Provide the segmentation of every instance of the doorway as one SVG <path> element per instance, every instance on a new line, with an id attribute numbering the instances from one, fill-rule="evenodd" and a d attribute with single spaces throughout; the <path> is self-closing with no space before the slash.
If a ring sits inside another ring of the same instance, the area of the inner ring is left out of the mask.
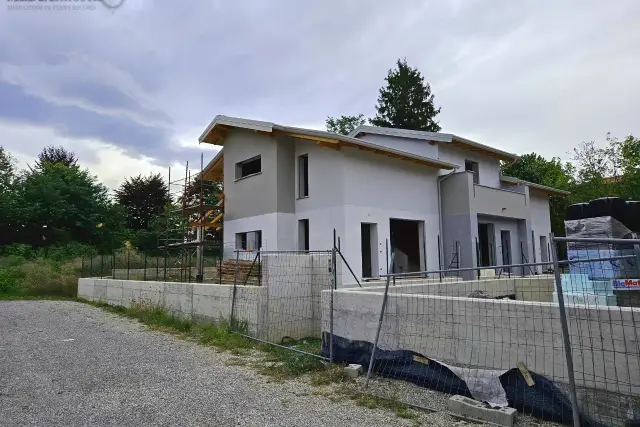
<path id="1" fill-rule="evenodd" d="M 420 234 L 425 227 L 421 226 L 422 221 L 410 220 L 390 219 L 390 241 L 391 247 L 395 256 L 395 263 L 394 267 L 396 272 L 416 272 L 421 270 L 423 254 L 423 250 L 420 244 L 422 240 Z"/>
<path id="2" fill-rule="evenodd" d="M 377 232 L 377 224 L 365 223 L 361 223 L 361 247 L 362 269 L 362 278 L 369 278 L 378 277 L 378 266 L 377 247 L 378 243 Z"/>
<path id="3" fill-rule="evenodd" d="M 541 262 L 548 262 L 549 260 L 549 255 L 547 241 L 546 236 L 539 236 L 540 242 Z M 548 266 L 543 266 L 543 270 L 545 270 L 550 266 L 546 265 Z"/>
<path id="4" fill-rule="evenodd" d="M 511 237 L 510 230 L 501 230 L 502 259 L 503 266 L 509 266 L 512 264 Z M 510 268 L 506 268 L 505 271 L 510 272 Z"/>
<path id="5" fill-rule="evenodd" d="M 495 266 L 495 236 L 494 225 L 489 223 L 479 223 L 478 226 L 479 254 L 479 265 L 483 267 L 491 266 Z"/>

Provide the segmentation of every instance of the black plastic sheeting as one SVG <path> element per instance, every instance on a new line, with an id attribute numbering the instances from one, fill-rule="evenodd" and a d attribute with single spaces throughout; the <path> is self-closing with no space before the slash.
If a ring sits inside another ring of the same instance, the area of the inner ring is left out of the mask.
<path id="1" fill-rule="evenodd" d="M 536 385 L 529 387 L 517 368 L 512 368 L 500 376 L 500 381 L 504 389 L 509 406 L 537 418 L 569 425 L 573 425 L 573 415 L 570 400 L 546 377 L 530 372 Z M 377 349 L 373 370 L 378 375 L 408 381 L 420 386 L 449 394 L 460 395 L 473 398 L 465 382 L 445 366 L 430 359 L 428 363 L 414 360 L 414 356 L 429 357 L 407 350 L 385 350 Z M 367 370 L 373 345 L 365 341 L 353 341 L 334 335 L 333 346 L 334 362 L 360 364 Z M 584 427 L 599 427 L 603 425 L 581 415 L 580 424 Z M 322 343 L 322 356 L 329 357 L 328 333 L 324 332 Z"/>

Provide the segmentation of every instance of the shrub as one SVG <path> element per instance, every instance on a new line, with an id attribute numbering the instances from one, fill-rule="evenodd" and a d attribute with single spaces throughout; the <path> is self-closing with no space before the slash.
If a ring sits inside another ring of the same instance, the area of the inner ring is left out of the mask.
<path id="1" fill-rule="evenodd" d="M 19 272 L 15 268 L 11 267 L 0 267 L 0 294 L 17 294 L 20 290 L 20 283 Z"/>
<path id="2" fill-rule="evenodd" d="M 37 296 L 53 296 L 72 297 L 76 296 L 77 291 L 78 275 L 74 269 L 68 265 L 59 264 L 44 260 L 39 259 L 34 261 L 30 261 L 24 264 L 21 268 L 23 274 L 22 285 L 23 294 Z"/>

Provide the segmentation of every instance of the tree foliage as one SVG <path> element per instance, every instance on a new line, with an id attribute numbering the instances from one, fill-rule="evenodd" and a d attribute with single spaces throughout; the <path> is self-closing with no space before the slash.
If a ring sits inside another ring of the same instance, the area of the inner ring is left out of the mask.
<path id="1" fill-rule="evenodd" d="M 441 109 L 434 106 L 434 98 L 429 83 L 425 81 L 419 70 L 408 65 L 406 60 L 397 60 L 397 68 L 389 71 L 386 80 L 387 84 L 379 90 L 378 103 L 376 107 L 377 113 L 370 123 L 376 126 L 435 132 L 439 132 L 441 128 L 439 123 L 435 120 Z"/>
<path id="2" fill-rule="evenodd" d="M 47 163 L 57 164 L 61 164 L 67 167 L 77 166 L 77 160 L 76 156 L 73 152 L 69 151 L 62 147 L 58 146 L 46 146 L 42 151 L 37 157 L 36 166 L 37 168 L 41 168 Z"/>
<path id="3" fill-rule="evenodd" d="M 551 210 L 552 230 L 555 234 L 564 235 L 564 214 L 567 206 L 574 203 L 587 202 L 598 198 L 615 196 L 630 200 L 640 200 L 640 140 L 630 135 L 621 141 L 607 133 L 604 146 L 592 141 L 581 142 L 571 152 L 573 161 L 562 164 L 558 158 L 547 160 L 534 153 L 524 155 L 515 163 L 502 166 L 503 174 L 516 177 L 528 181 L 570 191 L 570 197 L 552 197 L 550 201 Z"/>
<path id="4" fill-rule="evenodd" d="M 366 120 L 363 114 L 359 114 L 355 116 L 343 116 L 335 118 L 333 117 L 327 117 L 325 122 L 327 131 L 344 135 L 348 135 L 350 133 L 359 126 L 366 123 Z"/>
<path id="5" fill-rule="evenodd" d="M 126 179 L 115 192 L 115 198 L 118 204 L 123 208 L 125 215 L 127 228 L 134 230 L 150 230 L 153 219 L 158 215 L 169 201 L 169 196 L 167 186 L 159 173 L 154 175 L 144 176 L 140 175 Z"/>
<path id="6" fill-rule="evenodd" d="M 87 170 L 82 170 L 77 166 L 68 167 L 63 163 L 54 163 L 44 162 L 41 168 L 23 174 L 19 181 L 17 192 L 17 200 L 15 212 L 20 242 L 35 246 L 43 246 L 73 242 L 77 242 L 95 245 L 101 245 L 105 242 L 114 240 L 112 234 L 121 232 L 118 214 L 109 201 L 106 187 L 98 182 L 96 177 L 90 175 Z"/>

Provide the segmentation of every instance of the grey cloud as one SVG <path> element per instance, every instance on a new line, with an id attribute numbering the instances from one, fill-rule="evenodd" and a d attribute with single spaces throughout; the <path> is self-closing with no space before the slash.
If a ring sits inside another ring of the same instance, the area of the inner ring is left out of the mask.
<path id="1" fill-rule="evenodd" d="M 378 90 L 397 58 L 406 57 L 431 82 L 437 104 L 442 106 L 441 123 L 444 129 L 516 152 L 536 150 L 545 155 L 564 155 L 568 148 L 584 139 L 600 138 L 606 131 L 630 133 L 639 111 L 632 101 L 639 93 L 640 79 L 626 70 L 638 69 L 638 59 L 634 54 L 640 35 L 634 20 L 640 5 L 632 0 L 620 1 L 615 9 L 601 2 L 506 1 L 453 0 L 442 2 L 402 0 L 393 2 L 343 1 L 304 2 L 294 1 L 216 2 L 126 1 L 119 10 L 51 14 L 19 12 L 0 14 L 0 61 L 14 71 L 12 82 L 53 105 L 48 120 L 62 122 L 67 135 L 99 138 L 138 153 L 154 156 L 163 165 L 182 157 L 192 157 L 196 149 L 177 147 L 176 138 L 203 129 L 216 114 L 238 115 L 290 124 L 321 124 L 327 115 L 366 113 L 373 116 Z M 27 111 L 19 118 L 29 120 Z"/>

